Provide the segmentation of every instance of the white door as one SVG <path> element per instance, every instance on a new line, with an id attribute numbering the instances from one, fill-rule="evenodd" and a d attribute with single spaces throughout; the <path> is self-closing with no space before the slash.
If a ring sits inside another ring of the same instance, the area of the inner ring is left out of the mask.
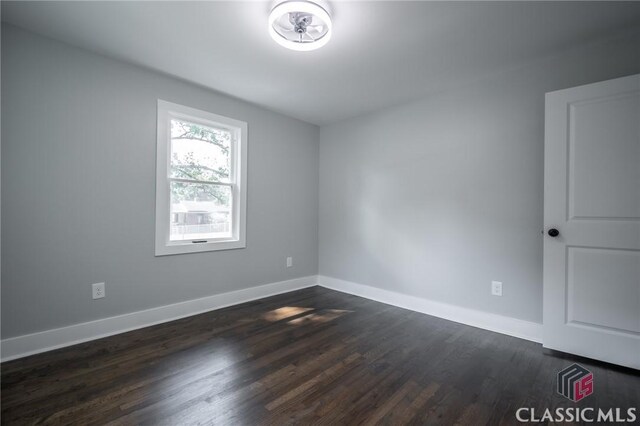
<path id="1" fill-rule="evenodd" d="M 640 74 L 603 82 L 549 93 L 546 97 L 544 228 L 544 326 L 543 343 L 544 347 L 640 369 Z"/>

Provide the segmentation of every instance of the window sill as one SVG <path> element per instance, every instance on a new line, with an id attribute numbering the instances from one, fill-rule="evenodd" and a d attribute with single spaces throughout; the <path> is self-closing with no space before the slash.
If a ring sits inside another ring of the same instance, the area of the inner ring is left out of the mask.
<path id="1" fill-rule="evenodd" d="M 182 254 L 226 250 L 246 248 L 246 244 L 244 240 L 225 240 L 223 241 L 215 241 L 203 243 L 194 243 L 190 242 L 167 244 L 164 243 L 156 244 L 155 256 L 161 256 Z"/>

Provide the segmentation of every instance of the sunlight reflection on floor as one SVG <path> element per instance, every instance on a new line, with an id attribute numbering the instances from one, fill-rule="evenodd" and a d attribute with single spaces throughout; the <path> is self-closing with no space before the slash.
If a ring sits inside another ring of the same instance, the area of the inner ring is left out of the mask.
<path id="1" fill-rule="evenodd" d="M 299 325 L 304 324 L 311 322 L 316 322 L 323 323 L 331 321 L 345 314 L 354 311 L 344 310 L 331 309 L 327 309 L 320 313 L 314 313 L 298 318 L 292 320 L 287 322 L 287 324 L 295 325 Z"/>
<path id="2" fill-rule="evenodd" d="M 276 322 L 277 321 L 294 316 L 313 310 L 313 308 L 303 307 L 294 307 L 286 306 L 270 311 L 266 313 L 262 316 L 264 320 Z"/>
<path id="3" fill-rule="evenodd" d="M 317 312 L 315 308 L 307 307 L 286 306 L 264 313 L 262 316 L 263 319 L 271 322 L 274 322 L 293 317 L 306 313 L 309 314 L 287 321 L 287 324 L 294 325 L 299 325 L 313 322 L 320 323 L 325 323 L 333 320 L 345 314 L 353 311 L 337 309 L 323 309 Z M 312 313 L 307 313 L 310 311 L 316 311 Z"/>

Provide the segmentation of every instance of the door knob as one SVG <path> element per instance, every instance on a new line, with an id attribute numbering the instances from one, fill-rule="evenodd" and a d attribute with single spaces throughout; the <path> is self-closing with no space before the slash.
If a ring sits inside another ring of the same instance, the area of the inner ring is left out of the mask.
<path id="1" fill-rule="evenodd" d="M 550 228 L 552 229 L 549 229 L 548 234 L 550 237 L 556 237 L 560 234 L 558 230 L 554 228 Z"/>

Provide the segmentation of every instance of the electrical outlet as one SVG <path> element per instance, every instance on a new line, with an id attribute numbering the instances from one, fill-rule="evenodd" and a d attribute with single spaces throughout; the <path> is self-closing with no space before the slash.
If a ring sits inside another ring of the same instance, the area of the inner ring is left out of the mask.
<path id="1" fill-rule="evenodd" d="M 105 296 L 105 283 L 103 282 L 101 283 L 96 283 L 92 284 L 92 298 L 95 299 L 104 298 Z"/>
<path id="2" fill-rule="evenodd" d="M 293 261 L 292 257 L 287 257 L 286 260 L 286 267 L 289 268 L 293 266 Z"/>
<path id="3" fill-rule="evenodd" d="M 491 294 L 495 296 L 502 296 L 502 282 L 494 281 L 492 281 L 491 284 Z"/>

